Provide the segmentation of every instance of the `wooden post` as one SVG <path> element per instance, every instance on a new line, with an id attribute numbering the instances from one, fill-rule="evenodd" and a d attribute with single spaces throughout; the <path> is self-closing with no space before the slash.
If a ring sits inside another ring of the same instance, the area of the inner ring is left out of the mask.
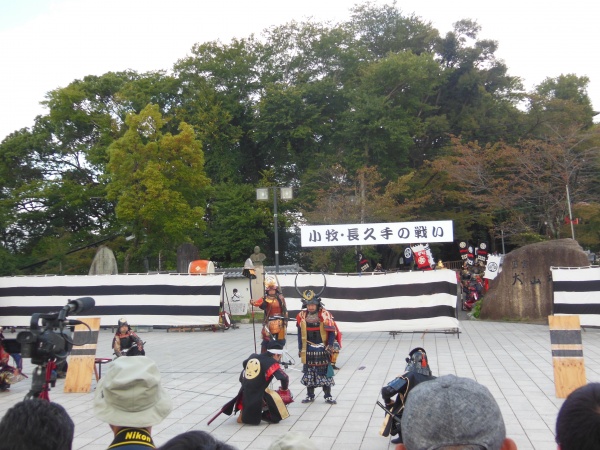
<path id="1" fill-rule="evenodd" d="M 549 316 L 549 324 L 554 373 L 555 390 L 557 398 L 565 398 L 575 389 L 586 384 L 586 380 L 580 324 L 579 316 L 567 315 L 560 315 L 558 316 Z"/>
<path id="2" fill-rule="evenodd" d="M 64 388 L 64 393 L 90 393 L 92 377 L 94 373 L 94 367 L 97 344 L 100 327 L 100 318 L 80 318 L 79 320 L 85 323 L 90 327 L 91 331 L 84 325 L 76 325 L 73 335 L 73 341 L 76 346 L 73 347 L 70 354 L 69 365 L 65 381 Z M 83 345 L 77 345 L 77 344 L 86 343 Z"/>

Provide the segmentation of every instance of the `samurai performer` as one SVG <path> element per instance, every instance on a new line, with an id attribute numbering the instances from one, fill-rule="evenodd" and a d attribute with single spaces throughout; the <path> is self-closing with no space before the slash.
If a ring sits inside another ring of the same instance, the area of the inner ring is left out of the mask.
<path id="1" fill-rule="evenodd" d="M 263 420 L 270 423 L 278 423 L 290 416 L 286 406 L 293 401 L 291 393 L 288 389 L 289 383 L 289 378 L 279 364 L 283 353 L 283 345 L 277 341 L 269 341 L 266 352 L 260 354 L 252 353 L 243 363 L 243 370 L 240 376 L 241 388 L 237 396 L 225 405 L 217 415 L 209 423 L 222 412 L 230 416 L 234 412 L 241 411 L 237 419 L 238 423 L 257 425 Z M 280 386 L 277 392 L 268 388 L 274 378 L 280 381 Z"/>
<path id="2" fill-rule="evenodd" d="M 277 284 L 275 277 L 270 275 L 265 278 L 265 295 L 257 300 L 250 302 L 252 306 L 258 307 L 264 311 L 263 327 L 261 333 L 262 338 L 261 347 L 261 353 L 267 352 L 267 344 L 272 340 L 278 340 L 284 347 L 286 342 L 286 335 L 288 319 L 288 313 L 284 296 L 279 290 Z"/>
<path id="3" fill-rule="evenodd" d="M 307 387 L 307 396 L 301 403 L 309 403 L 315 401 L 315 387 L 322 387 L 326 403 L 333 405 L 337 403 L 333 398 L 331 392 L 331 386 L 335 385 L 332 358 L 336 334 L 336 327 L 332 315 L 321 305 L 321 298 L 310 289 L 302 293 L 303 302 L 307 309 L 300 311 L 296 318 L 298 333 L 299 356 L 303 364 L 303 376 L 300 382 Z"/>
<path id="4" fill-rule="evenodd" d="M 112 345 L 114 353 L 117 357 L 124 356 L 122 355 L 130 356 L 145 355 L 145 351 L 143 347 L 143 342 L 131 328 L 125 317 L 118 320 L 118 328 L 113 340 Z"/>
<path id="5" fill-rule="evenodd" d="M 400 420 L 402 416 L 407 396 L 412 389 L 420 383 L 428 381 L 437 378 L 432 375 L 425 350 L 421 347 L 417 347 L 410 351 L 409 355 L 406 359 L 407 365 L 403 374 L 397 377 L 381 389 L 381 394 L 386 407 L 378 403 L 386 412 L 385 419 L 380 430 L 380 435 L 386 437 L 390 435 L 398 435 L 398 437 L 390 441 L 394 444 L 403 443 Z"/>

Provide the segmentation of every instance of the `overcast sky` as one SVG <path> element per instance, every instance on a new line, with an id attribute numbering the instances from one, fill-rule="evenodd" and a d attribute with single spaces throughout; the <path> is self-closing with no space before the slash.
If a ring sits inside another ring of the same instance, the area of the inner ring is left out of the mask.
<path id="1" fill-rule="evenodd" d="M 243 38 L 253 33 L 259 35 L 264 28 L 310 17 L 320 20 L 340 21 L 349 18 L 349 9 L 358 2 L 351 0 L 303 0 L 295 2 L 276 0 L 161 0 L 0 0 L 0 140 L 15 130 L 32 126 L 35 116 L 47 112 L 39 104 L 48 92 L 88 75 L 101 75 L 107 72 L 131 69 L 141 72 L 171 68 L 176 61 L 188 54 L 193 44 L 218 39 L 225 44 L 233 37 Z M 452 23 L 463 18 L 475 19 L 482 27 L 481 37 L 499 41 L 498 56 L 506 61 L 510 75 L 522 77 L 528 90 L 546 78 L 571 73 L 590 78 L 588 93 L 596 110 L 600 110 L 600 63 L 597 55 L 600 2 L 596 0 L 547 1 L 507 0 L 492 3 L 479 0 L 398 0 L 397 5 L 405 15 L 413 13 L 432 23 L 443 35 L 451 29 Z M 375 4 L 392 3 L 374 0 Z"/>

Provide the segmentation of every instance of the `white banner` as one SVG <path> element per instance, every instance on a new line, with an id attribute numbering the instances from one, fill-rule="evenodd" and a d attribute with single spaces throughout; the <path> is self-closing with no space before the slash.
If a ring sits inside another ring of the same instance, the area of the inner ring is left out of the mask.
<path id="1" fill-rule="evenodd" d="M 453 224 L 452 220 L 442 221 L 405 222 L 389 223 L 355 224 L 321 225 L 312 226 L 308 225 L 300 227 L 301 233 L 301 247 L 349 246 L 354 245 L 412 244 L 423 243 L 453 242 Z"/>
<path id="2" fill-rule="evenodd" d="M 496 276 L 500 273 L 501 269 L 501 256 L 497 255 L 488 255 L 486 268 L 484 278 L 492 280 L 496 278 Z"/>

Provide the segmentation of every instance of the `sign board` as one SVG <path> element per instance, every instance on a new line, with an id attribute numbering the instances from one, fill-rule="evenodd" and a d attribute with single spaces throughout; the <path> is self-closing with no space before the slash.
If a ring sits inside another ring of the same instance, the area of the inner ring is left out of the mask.
<path id="1" fill-rule="evenodd" d="M 452 220 L 445 221 L 430 221 L 362 224 L 350 224 L 301 226 L 301 247 L 349 246 L 354 245 L 416 244 L 424 243 L 454 242 Z"/>
<path id="2" fill-rule="evenodd" d="M 579 317 L 577 316 L 548 316 L 551 342 L 551 348 L 554 372 L 555 390 L 557 398 L 565 398 L 574 390 L 586 384 L 583 350 Z"/>
<path id="3" fill-rule="evenodd" d="M 85 393 L 90 392 L 92 375 L 94 372 L 94 367 L 100 323 L 100 318 L 95 317 L 79 318 L 79 320 L 88 326 L 80 324 L 75 326 L 73 337 L 73 348 L 70 353 L 69 366 L 64 386 L 64 392 L 69 393 Z"/>

